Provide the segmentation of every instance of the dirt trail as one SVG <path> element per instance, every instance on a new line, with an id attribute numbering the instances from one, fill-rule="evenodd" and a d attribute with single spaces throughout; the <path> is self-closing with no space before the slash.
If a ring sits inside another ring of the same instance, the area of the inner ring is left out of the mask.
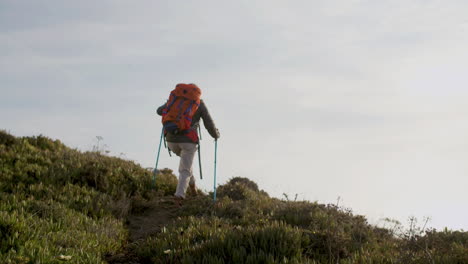
<path id="1" fill-rule="evenodd" d="M 156 233 L 163 227 L 167 225 L 174 219 L 179 208 L 174 204 L 173 197 L 162 197 L 147 204 L 148 207 L 140 214 L 135 215 L 131 215 L 128 219 L 128 223 L 129 235 L 130 242 L 134 242 L 139 240 L 144 239 L 149 236 Z"/>
<path id="2" fill-rule="evenodd" d="M 137 243 L 147 238 L 147 237 L 157 233 L 165 226 L 169 225 L 176 216 L 179 209 L 175 204 L 172 196 L 169 197 L 163 197 L 155 199 L 149 202 L 145 203 L 144 208 L 141 213 L 130 215 L 128 219 L 129 243 Z M 108 263 L 113 264 L 127 263 L 134 264 L 138 264 L 137 257 L 132 252 L 126 251 L 128 252 L 123 252 L 116 255 L 110 256 L 106 259 Z"/>

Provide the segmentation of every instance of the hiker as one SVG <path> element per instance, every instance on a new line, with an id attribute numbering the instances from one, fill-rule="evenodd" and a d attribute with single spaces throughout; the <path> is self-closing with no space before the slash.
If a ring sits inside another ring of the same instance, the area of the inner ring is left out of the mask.
<path id="1" fill-rule="evenodd" d="M 198 133 L 197 132 L 200 124 L 200 118 L 203 119 L 203 124 L 211 136 L 216 140 L 221 136 L 203 100 L 200 99 L 201 95 L 201 90 L 196 84 L 177 84 L 175 89 L 172 91 L 168 101 L 157 109 L 157 114 L 163 116 L 164 133 L 170 150 L 180 157 L 178 185 L 175 194 L 175 198 L 179 200 L 185 199 L 187 189 L 189 186 L 193 195 L 197 194 L 195 179 L 192 172 L 192 165 L 199 141 Z"/>

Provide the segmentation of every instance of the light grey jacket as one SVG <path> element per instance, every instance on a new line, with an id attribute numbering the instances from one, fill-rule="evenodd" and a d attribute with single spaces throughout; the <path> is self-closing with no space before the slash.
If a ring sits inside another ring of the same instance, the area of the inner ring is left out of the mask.
<path id="1" fill-rule="evenodd" d="M 220 137 L 220 134 L 214 123 L 214 122 L 203 100 L 201 99 L 199 107 L 193 116 L 191 126 L 198 134 L 198 130 L 200 119 L 203 119 L 204 126 L 212 137 L 216 139 Z M 166 139 L 168 142 L 181 143 L 195 143 L 191 139 L 184 135 L 174 135 L 167 132 Z M 162 111 L 167 106 L 164 104 L 157 109 L 157 115 L 162 115 Z"/>

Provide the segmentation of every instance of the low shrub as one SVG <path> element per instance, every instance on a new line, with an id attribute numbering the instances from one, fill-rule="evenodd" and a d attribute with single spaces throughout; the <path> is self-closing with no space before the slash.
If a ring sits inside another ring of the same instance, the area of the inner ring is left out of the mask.
<path id="1" fill-rule="evenodd" d="M 0 130 L 0 259 L 5 263 L 62 263 L 58 255 L 72 256 L 68 263 L 105 263 L 108 255 L 117 255 L 123 251 L 130 254 L 132 261 L 147 263 L 322 263 L 468 263 L 468 232 L 445 230 L 441 232 L 419 228 L 412 224 L 410 229 L 400 234 L 392 230 L 370 226 L 363 216 L 355 215 L 347 208 L 302 201 L 285 201 L 270 197 L 249 179 L 237 177 L 218 187 L 218 200 L 214 203 L 210 194 L 187 199 L 180 208 L 171 207 L 172 201 L 164 196 L 172 196 L 177 186 L 177 179 L 170 169 L 161 169 L 157 175 L 130 161 L 104 155 L 99 152 L 81 152 L 67 147 L 57 140 L 52 140 L 43 136 L 17 138 Z M 135 216 L 140 218 L 149 215 L 164 218 L 146 239 L 128 244 L 129 236 L 125 224 Z M 156 214 L 145 214 L 147 210 L 156 210 Z"/>
<path id="2" fill-rule="evenodd" d="M 180 220 L 174 225 L 165 229 L 159 234 L 145 241 L 137 250 L 138 254 L 146 261 L 153 263 L 280 263 L 287 263 L 303 261 L 302 252 L 303 235 L 299 230 L 279 222 L 273 222 L 263 226 L 252 225 L 245 227 L 233 225 L 228 221 L 215 217 L 204 217 L 198 218 L 188 217 Z"/>
<path id="3" fill-rule="evenodd" d="M 151 185 L 151 173 L 132 162 L 94 152 L 81 152 L 67 147 L 57 140 L 52 140 L 42 136 L 17 138 L 1 130 L 0 137 L 0 257 L 1 263 L 62 263 L 56 256 L 65 255 L 73 257 L 68 263 L 104 263 L 105 254 L 115 254 L 127 241 L 127 232 L 124 226 L 125 218 L 131 210 L 132 197 L 158 194 L 158 186 L 164 195 L 173 183 L 160 183 L 154 191 Z M 165 176 L 167 181 L 170 176 Z"/>

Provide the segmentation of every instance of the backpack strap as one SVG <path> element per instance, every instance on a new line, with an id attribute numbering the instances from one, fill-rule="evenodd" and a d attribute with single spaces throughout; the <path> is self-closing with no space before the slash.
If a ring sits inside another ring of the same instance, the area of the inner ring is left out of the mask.
<path id="1" fill-rule="evenodd" d="M 182 98 L 182 99 L 179 104 L 178 103 L 177 109 L 179 109 L 176 119 L 178 122 L 182 117 L 183 113 L 182 112 L 182 106 L 186 99 L 184 97 L 180 97 L 178 98 Z"/>
<path id="2" fill-rule="evenodd" d="M 170 103 L 169 102 L 164 110 L 163 109 L 163 114 L 167 114 L 170 110 L 171 108 L 178 98 L 174 93 L 171 93 L 171 95 L 172 99 Z"/>
<path id="3" fill-rule="evenodd" d="M 189 114 L 192 109 L 193 105 L 194 105 L 194 101 L 192 100 L 190 104 L 184 113 L 184 115 Z"/>

